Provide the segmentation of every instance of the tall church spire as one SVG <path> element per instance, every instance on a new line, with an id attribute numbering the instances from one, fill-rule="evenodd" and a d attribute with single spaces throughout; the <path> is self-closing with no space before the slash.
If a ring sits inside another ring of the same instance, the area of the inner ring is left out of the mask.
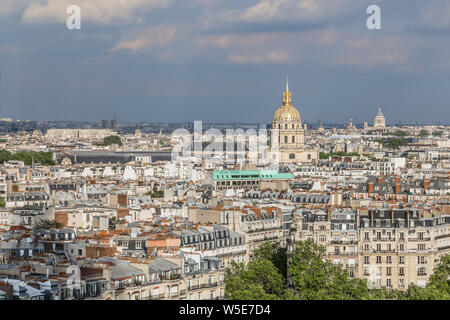
<path id="1" fill-rule="evenodd" d="M 286 81 L 286 91 L 284 92 L 283 105 L 291 105 L 292 101 L 291 96 L 291 92 L 289 91 L 288 78 L 287 76 Z"/>

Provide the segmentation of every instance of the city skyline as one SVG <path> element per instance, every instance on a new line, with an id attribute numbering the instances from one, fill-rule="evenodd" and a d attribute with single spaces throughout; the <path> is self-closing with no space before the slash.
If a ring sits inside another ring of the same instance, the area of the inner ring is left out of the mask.
<path id="1" fill-rule="evenodd" d="M 347 123 L 351 118 L 356 123 L 371 122 L 378 107 L 382 108 L 388 123 L 439 124 L 449 118 L 449 79 L 448 42 L 450 5 L 444 1 L 398 1 L 394 4 L 386 1 L 317 1 L 313 7 L 307 8 L 308 1 L 255 1 L 250 4 L 236 1 L 196 1 L 140 0 L 120 7 L 116 0 L 87 7 L 85 0 L 71 1 L 81 6 L 82 30 L 68 30 L 65 25 L 65 1 L 51 1 L 43 4 L 33 0 L 7 1 L 0 3 L 1 117 L 25 120 L 52 120 L 97 121 L 116 117 L 122 122 L 145 121 L 155 123 L 190 122 L 196 120 L 214 123 L 270 123 L 274 110 L 281 105 L 284 79 L 289 75 L 293 103 L 306 123 Z M 371 3 L 381 6 L 382 30 L 368 30 L 366 26 L 366 9 Z"/>

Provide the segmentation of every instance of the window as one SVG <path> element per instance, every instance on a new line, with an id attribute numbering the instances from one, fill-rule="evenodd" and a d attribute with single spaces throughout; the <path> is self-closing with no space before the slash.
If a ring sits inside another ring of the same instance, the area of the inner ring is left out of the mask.
<path id="1" fill-rule="evenodd" d="M 386 271 L 386 275 L 389 276 L 391 275 L 391 267 L 387 267 Z"/>
<path id="2" fill-rule="evenodd" d="M 376 263 L 379 263 L 377 264 L 381 263 L 381 256 L 377 256 L 376 259 Z"/>
<path id="3" fill-rule="evenodd" d="M 427 275 L 426 274 L 426 269 L 424 267 L 420 267 L 419 269 L 418 267 L 418 275 L 421 276 Z"/>
<path id="4" fill-rule="evenodd" d="M 292 136 L 292 143 L 295 143 L 295 136 Z"/>
<path id="5" fill-rule="evenodd" d="M 404 276 L 405 275 L 404 272 L 404 267 L 399 267 L 399 274 L 400 276 Z"/>
<path id="6" fill-rule="evenodd" d="M 391 279 L 387 279 L 386 281 L 386 285 L 387 287 L 391 287 Z"/>
<path id="7" fill-rule="evenodd" d="M 392 257 L 391 256 L 387 256 L 386 259 L 386 263 L 391 264 L 392 262 Z"/>
<path id="8" fill-rule="evenodd" d="M 294 153 L 290 153 L 289 155 L 289 159 L 295 159 L 295 154 Z"/>
<path id="9" fill-rule="evenodd" d="M 369 264 L 369 256 L 364 256 L 364 264 Z"/>
<path id="10" fill-rule="evenodd" d="M 376 247 L 376 249 L 379 253 L 381 250 L 381 244 L 377 244 Z"/>
<path id="11" fill-rule="evenodd" d="M 284 136 L 284 143 L 288 143 L 288 136 Z"/>
<path id="12" fill-rule="evenodd" d="M 365 240 L 369 240 L 369 232 L 365 232 L 364 238 Z"/>
<path id="13" fill-rule="evenodd" d="M 404 256 L 400 256 L 399 259 L 399 264 L 404 264 L 405 262 L 405 257 Z"/>
<path id="14" fill-rule="evenodd" d="M 404 240 L 404 234 L 402 231 L 400 234 L 400 239 L 403 240 Z"/>

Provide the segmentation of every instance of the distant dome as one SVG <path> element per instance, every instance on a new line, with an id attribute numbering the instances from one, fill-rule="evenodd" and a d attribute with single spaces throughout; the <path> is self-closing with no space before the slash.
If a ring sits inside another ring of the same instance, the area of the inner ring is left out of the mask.
<path id="1" fill-rule="evenodd" d="M 384 115 L 381 110 L 381 108 L 378 108 L 378 111 L 376 115 L 378 117 L 384 117 Z"/>
<path id="2" fill-rule="evenodd" d="M 378 111 L 374 119 L 374 127 L 377 128 L 384 128 L 386 125 L 386 121 L 384 116 L 381 110 L 381 108 L 378 108 Z"/>

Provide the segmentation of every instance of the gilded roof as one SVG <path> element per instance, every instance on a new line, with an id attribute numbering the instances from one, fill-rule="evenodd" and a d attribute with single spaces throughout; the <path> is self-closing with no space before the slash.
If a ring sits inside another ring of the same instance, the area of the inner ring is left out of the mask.
<path id="1" fill-rule="evenodd" d="M 273 122 L 281 122 L 288 121 L 301 122 L 301 118 L 299 113 L 298 111 L 292 104 L 291 92 L 289 91 L 288 82 L 288 78 L 286 81 L 286 90 L 284 93 L 283 101 L 283 105 L 276 110 L 273 120 Z"/>

